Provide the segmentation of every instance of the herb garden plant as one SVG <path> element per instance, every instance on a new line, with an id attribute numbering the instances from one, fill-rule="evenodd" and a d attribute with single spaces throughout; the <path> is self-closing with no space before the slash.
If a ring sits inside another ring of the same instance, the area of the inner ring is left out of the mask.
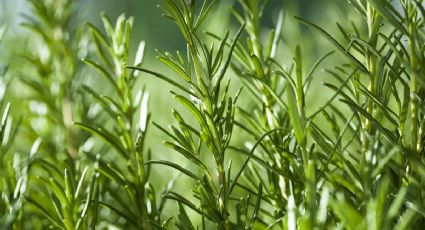
<path id="1" fill-rule="evenodd" d="M 85 2 L 68 0 L 27 0 L 32 10 L 22 15 L 21 26 L 27 36 L 24 49 L 12 49 L 13 36 L 8 30 L 7 20 L 0 21 L 0 107 L 1 111 L 0 134 L 0 225 L 3 229 L 268 229 L 420 229 L 425 223 L 425 2 L 421 0 L 351 0 L 347 3 L 357 19 L 324 25 L 299 16 L 287 17 L 284 7 L 270 11 L 272 0 L 237 0 L 226 10 L 232 19 L 228 31 L 221 33 L 208 27 L 226 1 L 212 0 L 163 0 L 160 4 L 164 17 L 176 26 L 185 46 L 176 52 L 156 47 L 158 65 L 146 65 L 144 51 L 151 46 L 133 35 L 134 19 L 123 14 L 114 21 L 105 13 L 101 14 L 102 26 L 82 21 L 80 11 Z M 147 77 L 169 84 L 172 90 L 163 94 L 171 101 L 169 111 L 173 118 L 169 123 L 161 123 L 149 92 L 164 89 L 145 86 Z M 297 45 L 285 44 L 290 40 L 296 40 L 299 33 L 284 33 L 288 24 L 310 34 Z M 158 152 L 150 147 L 160 145 L 167 147 L 169 152 Z M 326 48 L 313 46 L 321 37 L 326 41 Z M 152 138 L 154 128 L 162 133 L 161 139 Z M 301 42 L 311 40 L 312 48 Z M 272 19 L 274 27 L 265 26 Z M 169 154 L 177 154 L 182 158 L 173 158 Z M 166 186 L 157 186 L 160 179 Z"/>

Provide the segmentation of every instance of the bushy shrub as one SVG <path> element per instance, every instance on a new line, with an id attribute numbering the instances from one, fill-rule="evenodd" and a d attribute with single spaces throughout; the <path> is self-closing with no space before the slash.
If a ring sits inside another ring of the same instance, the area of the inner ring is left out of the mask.
<path id="1" fill-rule="evenodd" d="M 204 25 L 221 18 L 214 17 L 222 1 L 164 0 L 161 5 L 165 17 L 174 22 L 185 42 L 186 49 L 172 53 L 157 48 L 157 60 L 168 69 L 168 73 L 144 63 L 145 41 L 140 41 L 136 51 L 131 46 L 133 18 L 120 15 L 114 24 L 104 12 L 101 16 L 103 28 L 88 22 L 83 24 L 78 11 L 84 2 L 68 0 L 28 0 L 32 13 L 23 15 L 22 26 L 27 29 L 25 47 L 14 52 L 5 25 L 0 25 L 1 58 L 0 107 L 3 112 L 0 124 L 0 225 L 5 229 L 258 229 L 420 229 L 425 222 L 425 158 L 424 154 L 425 116 L 425 9 L 423 0 L 350 0 L 351 9 L 356 15 L 356 21 L 343 21 L 323 27 L 301 17 L 285 18 L 283 9 L 278 9 L 273 30 L 262 22 L 270 19 L 267 0 L 238 0 L 230 11 L 236 28 L 220 35 Z M 162 89 L 141 86 L 150 75 L 174 88 L 169 94 L 173 121 L 168 124 L 158 124 L 151 116 L 149 91 Z M 284 20 L 313 32 L 314 37 L 300 39 L 309 43 L 283 48 L 285 36 L 297 41 L 299 34 L 285 33 Z M 162 144 L 182 157 L 183 161 L 175 161 L 166 154 L 151 151 L 149 147 Z M 310 48 L 320 36 L 327 40 L 327 50 Z M 162 139 L 149 138 L 154 127 L 163 133 Z M 312 62 L 312 50 L 320 50 L 323 55 Z M 192 181 L 178 187 L 183 176 Z M 166 181 L 166 186 L 157 186 L 157 180 Z M 170 170 L 180 176 L 163 175 Z M 336 27 L 340 34 L 329 33 Z M 290 61 L 283 57 L 294 54 Z"/>

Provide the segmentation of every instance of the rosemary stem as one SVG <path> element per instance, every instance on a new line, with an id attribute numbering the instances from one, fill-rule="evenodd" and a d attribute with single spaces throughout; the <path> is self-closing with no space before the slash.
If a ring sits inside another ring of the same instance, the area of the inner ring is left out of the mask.
<path id="1" fill-rule="evenodd" d="M 416 57 L 416 52 L 415 50 L 416 44 L 414 36 L 415 30 L 415 24 L 413 14 L 413 10 L 414 6 L 412 2 L 408 6 L 408 12 L 409 18 L 408 23 L 408 43 L 410 51 L 410 66 L 412 70 L 410 82 L 410 96 L 411 118 L 411 146 L 414 152 L 419 152 L 418 139 L 418 109 L 417 86 L 417 71 L 418 63 Z"/>

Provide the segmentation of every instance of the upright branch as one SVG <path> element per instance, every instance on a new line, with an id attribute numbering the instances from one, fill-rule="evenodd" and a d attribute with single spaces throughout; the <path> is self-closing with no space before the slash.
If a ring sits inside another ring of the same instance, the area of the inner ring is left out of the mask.
<path id="1" fill-rule="evenodd" d="M 411 126 L 411 147 L 414 152 L 418 153 L 421 147 L 418 136 L 419 117 L 418 106 L 419 97 L 418 92 L 418 76 L 419 70 L 417 54 L 417 46 L 416 42 L 417 40 L 418 24 L 416 4 L 417 4 L 410 0 L 406 2 L 405 10 L 406 18 L 406 26 L 407 30 L 408 46 L 410 53 L 410 66 L 411 70 L 410 83 L 410 92 Z"/>
<path id="2" fill-rule="evenodd" d="M 113 212 L 124 213 L 129 225 L 142 229 L 153 229 L 165 227 L 166 222 L 161 222 L 160 216 L 163 204 L 157 204 L 155 198 L 155 190 L 149 182 L 150 167 L 145 165 L 145 157 L 150 158 L 150 150 L 146 150 L 145 138 L 150 115 L 148 111 L 148 95 L 145 91 L 140 89 L 136 91 L 136 82 L 139 77 L 140 71 L 128 69 L 130 52 L 130 40 L 133 24 L 133 17 L 127 18 L 124 14 L 118 17 L 115 28 L 106 14 L 102 12 L 102 19 L 106 32 L 106 36 L 90 23 L 86 23 L 92 36 L 97 58 L 100 63 L 85 57 L 82 61 L 97 71 L 110 85 L 105 86 L 109 92 L 104 95 L 97 93 L 97 85 L 83 86 L 85 92 L 93 98 L 97 104 L 101 106 L 105 115 L 112 120 L 113 131 L 109 131 L 106 124 L 99 123 L 91 124 L 75 122 L 75 125 L 97 137 L 114 150 L 113 159 L 122 160 L 126 163 L 121 167 L 99 156 L 89 155 L 99 163 L 98 171 L 100 175 L 110 179 L 118 185 L 122 192 L 117 193 L 113 184 L 104 188 L 116 196 L 110 197 L 104 197 L 103 204 L 115 202 L 121 203 L 121 207 L 117 208 L 107 205 Z M 134 62 L 134 66 L 142 66 L 145 44 L 142 40 L 138 48 Z M 135 119 L 135 114 L 139 111 L 139 119 Z"/>
<path id="3" fill-rule="evenodd" d="M 171 192 L 166 197 L 170 199 L 174 199 L 201 214 L 215 224 L 218 229 L 231 229 L 237 225 L 230 221 L 228 206 L 231 200 L 229 187 L 232 180 L 230 176 L 231 163 L 226 170 L 225 161 L 233 131 L 236 102 L 239 92 L 233 97 L 229 95 L 229 81 L 225 85 L 223 82 L 239 37 L 243 29 L 243 26 L 238 30 L 232 41 L 228 41 L 229 33 L 220 39 L 216 49 L 216 44 L 208 45 L 204 42 L 199 33 L 202 23 L 209 14 L 216 1 L 204 1 L 199 12 L 195 10 L 195 5 L 182 0 L 164 0 L 165 15 L 177 24 L 187 44 L 187 58 L 183 57 L 181 53 L 177 52 L 176 56 L 167 53 L 159 55 L 158 59 L 163 63 L 175 71 L 178 75 L 188 86 L 183 85 L 168 77 L 156 72 L 141 68 L 133 68 L 148 73 L 168 82 L 183 91 L 186 96 L 176 92 L 172 92 L 173 96 L 195 117 L 198 128 L 193 126 L 181 116 L 179 112 L 172 110 L 179 127 L 171 127 L 172 133 L 158 126 L 161 130 L 174 140 L 173 142 L 164 142 L 167 146 L 177 151 L 199 168 L 201 172 L 200 176 L 194 174 L 171 162 L 163 161 L 159 163 L 170 166 L 195 179 L 197 183 L 195 193 L 200 202 L 200 209 L 181 195 Z M 215 174 L 211 172 L 207 165 L 200 157 L 211 154 L 214 159 Z M 186 215 L 183 207 L 179 205 L 181 218 L 176 225 L 182 229 L 190 228 L 191 224 L 183 223 Z M 256 220 L 245 220 L 244 224 Z M 229 47 L 228 51 L 224 52 L 227 45 Z"/>

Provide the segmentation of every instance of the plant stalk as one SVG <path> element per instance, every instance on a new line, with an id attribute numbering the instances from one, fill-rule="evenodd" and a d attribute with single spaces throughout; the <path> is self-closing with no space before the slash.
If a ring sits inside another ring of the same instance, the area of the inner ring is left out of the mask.
<path id="1" fill-rule="evenodd" d="M 409 4 L 407 5 L 408 19 L 408 44 L 410 51 L 410 65 L 412 72 L 410 82 L 410 96 L 411 118 L 411 147 L 414 152 L 418 154 L 420 147 L 418 144 L 418 113 L 417 82 L 417 78 L 418 60 L 417 62 L 415 47 L 416 49 L 416 43 L 414 35 L 416 30 L 414 19 L 414 4 L 409 1 Z"/>

